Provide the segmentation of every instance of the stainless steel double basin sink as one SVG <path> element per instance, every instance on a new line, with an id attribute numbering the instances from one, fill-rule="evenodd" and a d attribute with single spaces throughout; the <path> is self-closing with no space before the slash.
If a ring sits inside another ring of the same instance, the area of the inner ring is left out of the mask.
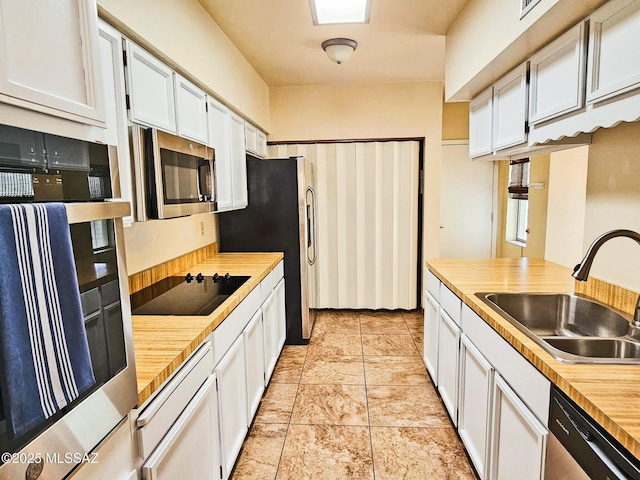
<path id="1" fill-rule="evenodd" d="M 640 364 L 640 328 L 631 325 L 629 316 L 604 305 L 581 296 L 569 294 L 503 293 L 476 293 L 479 298 L 558 360 L 569 363 L 595 363 Z"/>

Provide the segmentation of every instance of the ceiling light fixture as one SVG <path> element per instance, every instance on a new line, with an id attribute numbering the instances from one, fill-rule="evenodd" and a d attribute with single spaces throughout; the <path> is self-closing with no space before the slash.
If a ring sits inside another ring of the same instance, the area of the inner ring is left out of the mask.
<path id="1" fill-rule="evenodd" d="M 322 44 L 322 48 L 326 53 L 330 60 L 338 64 L 341 64 L 349 59 L 354 51 L 357 47 L 357 42 L 353 40 L 345 38 L 334 38 L 324 41 Z"/>
<path id="2" fill-rule="evenodd" d="M 334 24 L 355 23 L 369 23 L 371 4 L 371 0 L 309 0 L 314 25 Z"/>

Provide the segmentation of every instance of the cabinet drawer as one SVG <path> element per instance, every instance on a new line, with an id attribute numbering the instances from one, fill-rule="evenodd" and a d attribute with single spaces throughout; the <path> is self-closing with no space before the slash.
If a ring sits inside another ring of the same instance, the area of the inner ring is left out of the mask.
<path id="1" fill-rule="evenodd" d="M 427 270 L 426 277 L 426 287 L 428 292 L 432 295 L 436 302 L 440 302 L 440 295 L 441 283 L 439 279 L 431 272 Z"/>
<path id="2" fill-rule="evenodd" d="M 103 305 L 108 305 L 115 302 L 120 300 L 118 280 L 114 280 L 100 287 L 101 291 L 102 301 Z"/>
<path id="3" fill-rule="evenodd" d="M 95 288 L 85 292 L 80 295 L 81 302 L 82 312 L 85 317 L 100 310 L 101 305 L 99 289 Z"/>
<path id="4" fill-rule="evenodd" d="M 459 297 L 452 292 L 449 288 L 442 284 L 440 291 L 440 303 L 441 307 L 445 310 L 454 322 L 459 326 L 461 325 L 461 305 L 462 303 Z"/>
<path id="5" fill-rule="evenodd" d="M 260 303 L 263 303 L 269 295 L 273 290 L 279 281 L 284 275 L 284 268 L 283 261 L 280 261 L 276 267 L 263 279 L 260 285 L 261 293 L 261 299 Z"/>
<path id="6" fill-rule="evenodd" d="M 142 410 L 137 420 L 138 433 L 139 453 L 142 458 L 147 458 L 155 448 L 196 393 L 212 372 L 214 367 L 212 346 L 210 342 L 206 342 L 203 346 L 198 349 L 184 365 L 167 383 L 162 389 Z"/>
<path id="7" fill-rule="evenodd" d="M 546 425 L 548 420 L 550 389 L 550 382 L 514 348 L 468 306 L 465 303 L 462 307 L 462 328 L 464 332 L 478 349 L 500 374 L 540 420 Z"/>
<path id="8" fill-rule="evenodd" d="M 245 298 L 213 332 L 212 336 L 215 358 L 214 365 L 220 361 L 227 351 L 240 335 L 255 313 L 260 307 L 260 289 L 258 285 Z"/>

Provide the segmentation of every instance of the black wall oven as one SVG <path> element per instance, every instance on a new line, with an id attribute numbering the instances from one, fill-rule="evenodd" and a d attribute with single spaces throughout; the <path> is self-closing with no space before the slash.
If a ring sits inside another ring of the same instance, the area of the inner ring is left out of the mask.
<path id="1" fill-rule="evenodd" d="M 81 464 L 109 433 L 120 424 L 137 403 L 137 391 L 130 314 L 130 305 L 123 247 L 124 241 L 121 217 L 129 214 L 129 205 L 122 202 L 80 203 L 66 205 L 69 223 L 81 304 L 95 384 L 77 399 L 29 431 L 16 438 L 11 438 L 5 420 L 0 421 L 0 479 L 31 478 L 55 479 L 64 477 Z M 36 476 L 41 469 L 41 476 Z"/>
<path id="2" fill-rule="evenodd" d="M 82 201 L 102 201 L 113 197 L 110 175 L 110 159 L 113 155 L 108 146 L 0 124 L 0 202 L 5 203 L 51 201 L 73 202 Z"/>

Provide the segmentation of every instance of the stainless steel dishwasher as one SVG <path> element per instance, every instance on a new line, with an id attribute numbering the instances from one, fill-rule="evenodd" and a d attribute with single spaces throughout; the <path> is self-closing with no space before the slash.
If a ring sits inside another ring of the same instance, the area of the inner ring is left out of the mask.
<path id="1" fill-rule="evenodd" d="M 551 393 L 551 400 L 549 426 L 551 433 L 548 440 L 544 480 L 590 480 L 640 479 L 640 461 L 635 457 L 562 392 L 553 385 Z"/>

